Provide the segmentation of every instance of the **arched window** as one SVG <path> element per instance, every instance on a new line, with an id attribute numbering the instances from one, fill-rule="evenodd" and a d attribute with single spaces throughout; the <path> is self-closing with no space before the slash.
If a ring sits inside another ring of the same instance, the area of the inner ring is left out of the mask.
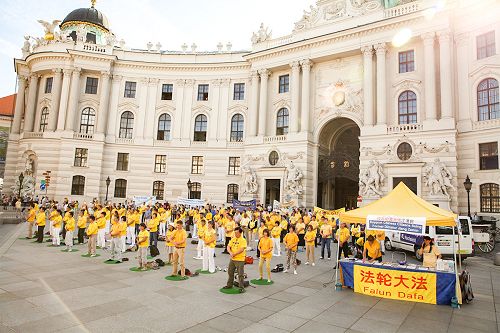
<path id="1" fill-rule="evenodd" d="M 168 141 L 171 139 L 171 116 L 165 113 L 161 115 L 160 116 L 158 121 L 157 140 Z"/>
<path id="2" fill-rule="evenodd" d="M 233 142 L 242 142 L 243 140 L 244 123 L 244 119 L 242 115 L 240 114 L 236 114 L 232 117 L 231 122 L 231 126 L 230 141 Z"/>
<path id="3" fill-rule="evenodd" d="M 201 114 L 202 115 L 198 115 L 195 119 L 194 136 L 194 141 L 206 141 L 207 131 L 207 118 L 205 115 Z"/>
<path id="4" fill-rule="evenodd" d="M 227 203 L 233 203 L 233 199 L 235 200 L 239 200 L 238 199 L 239 186 L 236 184 L 229 184 L 227 187 Z"/>
<path id="5" fill-rule="evenodd" d="M 192 184 L 191 182 L 190 198 L 193 199 L 201 199 L 201 183 L 197 182 L 193 182 Z"/>
<path id="6" fill-rule="evenodd" d="M 284 135 L 288 134 L 289 114 L 288 109 L 284 108 L 282 108 L 278 111 L 277 116 L 276 131 L 276 135 Z"/>
<path id="7" fill-rule="evenodd" d="M 126 111 L 122 113 L 120 121 L 120 125 L 119 138 L 132 139 L 134 121 L 134 117 L 133 113 L 129 111 Z"/>
<path id="8" fill-rule="evenodd" d="M 84 176 L 76 175 L 78 176 L 73 176 L 72 181 L 71 195 L 84 195 L 85 183 L 85 178 Z"/>
<path id="9" fill-rule="evenodd" d="M 164 182 L 162 181 L 154 181 L 153 184 L 153 190 L 152 195 L 156 197 L 157 200 L 163 200 L 164 198 Z"/>
<path id="10" fill-rule="evenodd" d="M 500 110 L 499 89 L 499 85 L 497 80 L 492 78 L 488 78 L 480 82 L 477 88 L 478 117 L 479 121 L 486 120 L 496 119 L 500 118 Z"/>
<path id="11" fill-rule="evenodd" d="M 480 185 L 480 208 L 481 212 L 492 213 L 500 213 L 500 185 L 493 183 L 488 183 Z"/>
<path id="12" fill-rule="evenodd" d="M 413 124 L 417 123 L 417 101 L 416 94 L 412 91 L 404 91 L 399 95 L 398 102 L 398 114 L 399 124 Z"/>
<path id="13" fill-rule="evenodd" d="M 40 132 L 44 132 L 46 130 L 48 123 L 49 111 L 47 107 L 45 107 L 41 110 L 40 127 Z"/>
<path id="14" fill-rule="evenodd" d="M 95 118 L 95 110 L 89 107 L 82 109 L 82 111 L 80 121 L 80 133 L 85 134 L 93 134 L 94 132 Z"/>
<path id="15" fill-rule="evenodd" d="M 115 180 L 115 184 L 114 197 L 117 198 L 126 198 L 127 180 L 123 179 L 117 179 Z"/>

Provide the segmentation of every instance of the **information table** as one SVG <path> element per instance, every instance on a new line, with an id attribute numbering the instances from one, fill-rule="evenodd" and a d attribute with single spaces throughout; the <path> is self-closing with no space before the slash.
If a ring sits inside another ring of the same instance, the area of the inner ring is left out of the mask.
<path id="1" fill-rule="evenodd" d="M 419 266 L 413 267 L 399 266 L 395 267 L 390 264 L 377 264 L 345 259 L 340 261 L 340 276 L 343 286 L 351 288 L 356 292 L 370 296 L 425 303 L 447 305 L 451 304 L 451 300 L 455 295 L 456 275 L 452 272 L 418 269 Z"/>

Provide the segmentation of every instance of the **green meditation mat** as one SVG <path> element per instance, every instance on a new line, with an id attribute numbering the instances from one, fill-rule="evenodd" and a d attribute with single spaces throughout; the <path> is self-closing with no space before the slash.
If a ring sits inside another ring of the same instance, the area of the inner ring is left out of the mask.
<path id="1" fill-rule="evenodd" d="M 197 269 L 199 270 L 196 270 L 197 273 L 202 274 L 215 274 L 216 272 L 216 271 L 212 273 L 207 270 Z"/>
<path id="2" fill-rule="evenodd" d="M 188 277 L 187 276 L 183 277 L 182 277 L 179 275 L 172 275 L 165 277 L 166 280 L 173 281 L 183 281 L 188 279 Z"/>
<path id="3" fill-rule="evenodd" d="M 130 271 L 137 272 L 142 272 L 149 271 L 152 269 L 148 268 L 146 270 L 142 270 L 138 267 L 133 267 L 129 269 Z"/>
<path id="4" fill-rule="evenodd" d="M 80 255 L 83 257 L 90 258 L 91 256 L 91 255 L 87 253 L 88 254 Z M 96 254 L 96 257 L 99 257 L 100 255 L 101 254 Z"/>
<path id="5" fill-rule="evenodd" d="M 30 238 L 22 237 L 17 238 L 20 240 L 29 240 L 36 239 L 36 237 Z"/>
<path id="6" fill-rule="evenodd" d="M 121 261 L 113 260 L 107 260 L 103 262 L 106 264 L 118 264 L 122 263 Z"/>
<path id="7" fill-rule="evenodd" d="M 49 247 L 61 247 L 56 245 L 50 244 L 46 246 Z"/>
<path id="8" fill-rule="evenodd" d="M 63 252 L 75 252 L 80 251 L 78 249 L 74 249 L 68 250 L 69 249 L 64 249 L 60 251 Z"/>
<path id="9" fill-rule="evenodd" d="M 241 293 L 239 288 L 233 286 L 231 289 L 228 289 L 220 288 L 220 292 L 226 294 L 239 294 Z"/>
<path id="10" fill-rule="evenodd" d="M 269 282 L 265 279 L 254 279 L 250 281 L 252 284 L 259 285 L 272 285 L 274 282 L 273 281 Z"/>

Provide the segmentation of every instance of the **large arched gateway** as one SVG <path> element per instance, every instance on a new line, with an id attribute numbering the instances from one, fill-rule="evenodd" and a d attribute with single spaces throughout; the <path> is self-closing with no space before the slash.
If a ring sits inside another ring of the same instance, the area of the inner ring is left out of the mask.
<path id="1" fill-rule="evenodd" d="M 319 136 L 318 170 L 317 205 L 327 209 L 335 209 L 343 207 L 350 208 L 356 207 L 358 193 L 360 142 L 359 140 L 360 130 L 357 124 L 352 120 L 345 118 L 337 118 L 328 122 L 321 131 Z"/>

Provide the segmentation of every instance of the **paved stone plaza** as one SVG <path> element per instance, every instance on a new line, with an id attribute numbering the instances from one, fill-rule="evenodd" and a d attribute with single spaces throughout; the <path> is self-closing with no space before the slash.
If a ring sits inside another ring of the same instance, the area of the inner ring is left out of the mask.
<path id="1" fill-rule="evenodd" d="M 245 294 L 225 295 L 218 291 L 224 285 L 227 275 L 223 272 L 195 277 L 183 282 L 165 281 L 164 277 L 170 274 L 170 266 L 157 271 L 141 272 L 128 271 L 136 264 L 133 253 L 125 254 L 132 260 L 119 265 L 105 265 L 106 253 L 100 251 L 101 257 L 89 259 L 80 257 L 84 252 L 83 245 L 74 253 L 62 253 L 59 248 L 52 248 L 17 238 L 24 236 L 24 229 L 21 224 L 15 228 L 0 226 L 4 241 L 0 247 L 0 296 L 0 332 L 212 332 L 345 332 L 498 332 L 500 325 L 500 267 L 491 266 L 491 261 L 479 258 L 468 259 L 475 295 L 474 303 L 455 311 L 450 307 L 387 300 L 355 294 L 350 290 L 335 292 L 333 284 L 324 288 L 323 284 L 331 280 L 334 273 L 331 262 L 321 260 L 316 267 L 299 266 L 297 276 L 281 273 L 273 275 L 274 284 L 270 286 L 250 287 Z M 201 261 L 193 260 L 194 246 L 190 246 L 187 256 L 187 267 L 194 270 L 201 267 Z M 218 248 L 216 265 L 226 266 L 227 258 Z M 257 264 L 245 267 L 250 279 L 257 277 Z M 273 265 L 285 261 L 282 257 L 273 259 Z"/>

